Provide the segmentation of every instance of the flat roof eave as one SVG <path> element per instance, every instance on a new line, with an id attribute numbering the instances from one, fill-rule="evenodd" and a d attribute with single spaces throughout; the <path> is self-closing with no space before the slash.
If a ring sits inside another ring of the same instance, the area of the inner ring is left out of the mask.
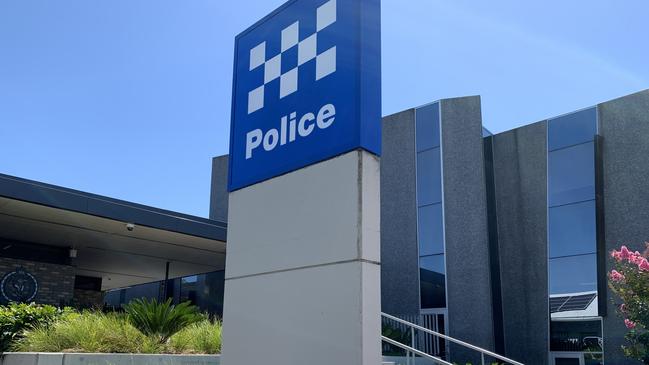
<path id="1" fill-rule="evenodd" d="M 189 215 L 89 193 L 4 174 L 0 174 L 0 197 L 8 198 L 51 207 L 143 226 L 204 238 L 226 242 L 227 234 L 227 223 Z"/>

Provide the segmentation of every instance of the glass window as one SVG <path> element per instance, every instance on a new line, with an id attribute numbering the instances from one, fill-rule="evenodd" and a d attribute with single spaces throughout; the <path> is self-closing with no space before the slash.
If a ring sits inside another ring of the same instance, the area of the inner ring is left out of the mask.
<path id="1" fill-rule="evenodd" d="M 440 148 L 434 148 L 417 154 L 417 200 L 418 206 L 426 205 L 441 202 L 441 177 L 440 154 Z"/>
<path id="2" fill-rule="evenodd" d="M 597 107 L 587 109 L 550 120 L 548 121 L 548 147 L 549 151 L 593 140 L 597 130 Z"/>
<path id="3" fill-rule="evenodd" d="M 416 127 L 416 147 L 417 151 L 421 151 L 439 146 L 439 103 L 434 103 L 429 105 L 416 109 L 415 113 Z"/>
<path id="4" fill-rule="evenodd" d="M 601 343 L 602 336 L 600 320 L 592 320 L 588 321 L 551 321 L 550 328 L 551 335 L 550 350 L 560 352 L 602 352 Z"/>
<path id="5" fill-rule="evenodd" d="M 181 278 L 181 285 L 180 302 L 191 301 L 193 304 L 197 304 L 198 275 L 193 275 L 195 276 L 190 276 Z"/>
<path id="6" fill-rule="evenodd" d="M 117 289 L 115 290 L 107 291 L 104 296 L 104 303 L 108 306 L 117 307 L 115 308 L 120 307 L 121 303 L 121 294 L 124 289 Z"/>
<path id="7" fill-rule="evenodd" d="M 418 225 L 419 255 L 422 256 L 444 253 L 443 234 L 442 203 L 434 204 L 418 208 Z"/>
<path id="8" fill-rule="evenodd" d="M 584 365 L 602 365 L 604 364 L 603 359 L 603 355 L 602 353 L 594 354 L 590 353 L 586 353 L 585 355 L 584 353 L 584 361 L 585 359 Z"/>
<path id="9" fill-rule="evenodd" d="M 573 255 L 576 255 L 596 252 L 596 231 L 595 200 L 585 202 L 554 207 L 549 209 L 549 224 L 548 229 L 550 250 L 549 251 L 550 258 Z"/>
<path id="10" fill-rule="evenodd" d="M 420 273 L 421 307 L 424 308 L 446 308 L 445 285 L 445 272 L 444 255 L 433 255 L 433 256 L 420 257 Z"/>
<path id="11" fill-rule="evenodd" d="M 557 357 L 556 359 L 555 357 L 554 365 L 580 365 L 580 359 L 577 357 Z"/>
<path id="12" fill-rule="evenodd" d="M 597 279 L 596 254 L 583 255 L 559 258 L 554 258 L 549 260 L 549 276 L 550 294 L 568 294 L 589 292 L 593 292 L 597 290 Z"/>
<path id="13" fill-rule="evenodd" d="M 595 176 L 594 147 L 594 142 L 591 142 L 555 151 L 549 153 L 548 164 L 548 183 L 549 205 L 553 206 L 587 200 L 595 198 L 595 188 L 594 184 Z"/>
<path id="14" fill-rule="evenodd" d="M 161 290 L 162 282 L 154 282 L 152 283 L 142 284 L 131 287 L 125 289 L 124 303 L 129 303 L 131 300 L 141 298 L 153 298 L 158 299 Z"/>
<path id="15" fill-rule="evenodd" d="M 218 316 L 222 316 L 223 306 L 224 282 L 224 271 L 218 271 L 209 273 L 181 278 L 180 299 L 181 302 L 189 300 L 201 310 Z"/>

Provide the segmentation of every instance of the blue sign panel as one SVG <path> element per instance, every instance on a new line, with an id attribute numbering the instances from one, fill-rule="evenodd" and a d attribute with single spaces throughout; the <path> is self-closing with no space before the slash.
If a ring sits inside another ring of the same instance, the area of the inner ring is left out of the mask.
<path id="1" fill-rule="evenodd" d="M 359 148 L 380 154 L 381 98 L 380 87 L 380 0 L 292 0 L 287 3 L 236 37 L 230 148 L 229 190 L 233 191 L 253 184 Z"/>

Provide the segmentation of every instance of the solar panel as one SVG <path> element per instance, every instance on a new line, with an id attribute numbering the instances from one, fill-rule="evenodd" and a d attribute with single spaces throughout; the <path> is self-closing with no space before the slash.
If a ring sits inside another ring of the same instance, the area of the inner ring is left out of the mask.
<path id="1" fill-rule="evenodd" d="M 564 304 L 560 309 L 560 311 L 566 311 L 585 310 L 591 303 L 595 298 L 597 294 L 585 294 L 587 295 L 582 295 L 570 297 Z"/>
<path id="2" fill-rule="evenodd" d="M 552 297 L 549 299 L 550 311 L 552 313 L 558 312 L 559 308 L 571 297 L 561 296 L 563 297 Z"/>
<path id="3" fill-rule="evenodd" d="M 585 310 L 593 301 L 597 297 L 597 293 L 591 293 L 582 295 L 568 296 L 556 297 L 550 298 L 550 312 L 552 313 L 568 311 L 574 311 Z"/>

